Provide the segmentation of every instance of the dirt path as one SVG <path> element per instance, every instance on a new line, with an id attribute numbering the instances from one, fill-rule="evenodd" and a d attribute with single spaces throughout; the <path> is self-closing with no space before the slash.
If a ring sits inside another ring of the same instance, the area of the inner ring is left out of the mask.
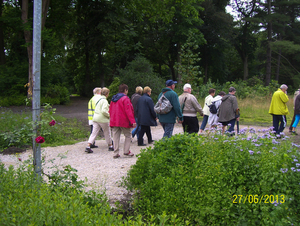
<path id="1" fill-rule="evenodd" d="M 99 148 L 93 149 L 95 153 L 88 154 L 84 151 L 87 144 L 87 142 L 81 142 L 76 144 L 56 147 L 49 147 L 41 149 L 44 157 L 45 155 L 45 163 L 44 168 L 46 173 L 53 171 L 53 165 L 62 166 L 69 165 L 78 170 L 77 174 L 81 180 L 87 179 L 88 189 L 94 189 L 105 190 L 111 202 L 123 199 L 127 194 L 127 190 L 119 186 L 122 178 L 126 176 L 127 172 L 137 159 L 136 155 L 139 154 L 141 149 L 137 144 L 136 137 L 131 144 L 131 150 L 135 155 L 134 157 L 127 157 L 123 155 L 118 159 L 113 159 L 113 152 L 108 151 L 107 145 L 104 139 L 100 139 L 95 141 Z M 87 107 L 88 99 L 82 98 L 73 98 L 72 103 L 66 106 L 54 106 L 56 109 L 56 113 L 68 118 L 76 118 L 84 123 L 88 126 L 87 113 Z M 24 153 L 17 155 L 0 155 L 0 160 L 7 165 L 16 165 L 20 164 L 19 158 L 23 161 L 32 157 L 32 150 L 29 150 Z M 151 127 L 154 140 L 160 140 L 163 135 L 163 130 L 161 126 Z M 174 134 L 182 133 L 182 128 L 180 124 L 176 124 L 174 130 Z M 121 139 L 121 154 L 123 147 L 124 137 L 122 134 Z M 267 127 L 261 127 L 255 126 L 254 129 L 264 129 Z M 254 126 L 240 126 L 240 129 L 252 127 Z M 154 146 L 153 145 L 147 145 L 147 147 Z M 16 107 L 14 111 L 18 110 Z"/>

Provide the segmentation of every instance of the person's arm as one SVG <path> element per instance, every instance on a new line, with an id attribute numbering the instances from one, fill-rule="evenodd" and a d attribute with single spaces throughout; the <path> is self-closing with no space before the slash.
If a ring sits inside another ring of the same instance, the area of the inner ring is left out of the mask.
<path id="1" fill-rule="evenodd" d="M 125 105 L 123 105 L 125 109 L 125 113 L 127 117 L 128 121 L 129 119 L 130 126 L 134 126 L 135 122 L 136 124 L 134 117 L 134 112 L 132 104 L 129 98 L 130 97 L 125 96 L 125 98 L 123 97 L 121 98 L 124 98 L 123 103 Z"/>
<path id="2" fill-rule="evenodd" d="M 178 94 L 172 96 L 172 101 L 171 103 L 175 112 L 175 115 L 178 116 L 179 120 L 179 122 L 182 122 L 183 121 L 183 117 L 180 106 L 179 101 L 179 99 L 177 95 Z"/>
<path id="3" fill-rule="evenodd" d="M 100 105 L 101 109 L 100 107 L 100 111 L 105 117 L 109 118 L 110 117 L 109 112 L 109 105 L 107 100 L 105 99 L 100 101 L 102 101 L 102 104 L 101 102 L 97 105 Z"/>
<path id="4" fill-rule="evenodd" d="M 194 107 L 194 110 L 195 108 L 197 112 L 199 112 L 202 117 L 203 113 L 203 110 L 201 106 L 194 95 L 190 95 L 191 102 L 193 107 Z"/>
<path id="5" fill-rule="evenodd" d="M 289 100 L 288 95 L 286 93 L 282 92 L 280 95 L 280 97 L 283 103 L 287 103 Z"/>

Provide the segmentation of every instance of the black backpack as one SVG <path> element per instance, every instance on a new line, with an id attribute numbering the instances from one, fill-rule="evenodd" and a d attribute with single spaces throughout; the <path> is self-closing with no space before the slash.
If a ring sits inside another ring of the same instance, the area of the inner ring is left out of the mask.
<path id="1" fill-rule="evenodd" d="M 213 114 L 217 114 L 218 110 L 218 109 L 215 104 L 215 102 L 212 102 L 211 105 L 207 106 L 209 107 L 209 111 Z"/>

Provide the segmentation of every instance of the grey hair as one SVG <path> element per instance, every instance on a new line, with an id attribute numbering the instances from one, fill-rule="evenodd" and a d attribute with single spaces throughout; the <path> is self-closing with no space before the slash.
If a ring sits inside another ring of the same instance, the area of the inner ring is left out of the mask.
<path id="1" fill-rule="evenodd" d="M 93 91 L 94 96 L 96 94 L 101 94 L 101 88 L 100 87 L 96 87 Z"/>
<path id="2" fill-rule="evenodd" d="M 284 89 L 287 90 L 288 88 L 288 86 L 284 84 L 283 83 L 280 87 L 280 89 Z"/>

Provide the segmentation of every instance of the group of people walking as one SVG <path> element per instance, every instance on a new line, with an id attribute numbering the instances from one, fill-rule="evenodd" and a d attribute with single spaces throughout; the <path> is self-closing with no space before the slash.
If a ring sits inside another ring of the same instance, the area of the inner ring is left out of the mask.
<path id="1" fill-rule="evenodd" d="M 230 87 L 227 94 L 221 90 L 215 98 L 215 89 L 209 89 L 209 94 L 205 99 L 203 110 L 195 96 L 191 94 L 192 88 L 188 83 L 183 86 L 183 92 L 179 97 L 174 90 L 177 82 L 172 80 L 166 80 L 166 87 L 162 89 L 158 97 L 159 100 L 163 95 L 171 104 L 171 110 L 164 114 L 157 114 L 154 109 L 154 103 L 151 97 L 151 88 L 147 86 L 143 88 L 140 86 L 136 87 L 135 93 L 132 95 L 131 99 L 127 96 L 128 92 L 128 86 L 124 84 L 119 85 L 119 92 L 113 96 L 110 105 L 107 100 L 109 89 L 105 88 L 94 88 L 94 95 L 90 100 L 88 104 L 88 111 L 89 123 L 91 126 L 91 134 L 85 151 L 88 153 L 93 153 L 92 148 L 96 148 L 95 139 L 102 128 L 109 151 L 114 151 L 114 158 L 120 158 L 120 137 L 123 132 L 125 139 L 123 151 L 124 155 L 131 156 L 135 155 L 130 150 L 130 145 L 133 138 L 137 135 L 138 146 L 146 146 L 143 138 L 145 133 L 149 144 L 153 143 L 151 131 L 151 126 L 157 126 L 157 118 L 164 131 L 163 138 L 169 138 L 172 136 L 174 127 L 176 120 L 183 125 L 183 131 L 190 134 L 204 131 L 207 124 L 209 124 L 210 128 L 215 128 L 220 122 L 222 125 L 222 134 L 227 129 L 228 134 L 234 135 L 234 129 L 235 123 L 239 121 L 239 111 L 237 99 L 235 95 L 236 91 L 235 87 Z M 273 117 L 273 123 L 274 131 L 279 137 L 286 125 L 286 116 L 288 112 L 286 104 L 288 100 L 286 85 L 282 85 L 273 95 L 270 107 L 269 112 Z M 295 112 L 290 131 L 296 135 L 295 129 L 300 119 L 300 100 L 299 89 L 294 99 Z M 197 114 L 198 113 L 203 116 L 203 120 L 200 129 Z"/>
<path id="2" fill-rule="evenodd" d="M 234 131 L 235 121 L 239 120 L 238 107 L 237 98 L 236 100 L 235 93 L 236 91 L 234 87 L 229 87 L 229 92 L 227 95 L 224 91 L 220 91 L 215 98 L 215 89 L 209 89 L 209 94 L 210 95 L 206 96 L 203 109 L 197 100 L 195 96 L 191 94 L 192 89 L 190 84 L 185 84 L 183 88 L 184 91 L 183 94 L 179 96 L 179 102 L 182 107 L 183 121 L 183 126 L 184 132 L 191 133 L 199 133 L 199 125 L 197 115 L 198 111 L 203 118 L 200 128 L 200 134 L 204 131 L 207 124 L 209 124 L 210 128 L 216 128 L 219 123 L 222 123 L 222 132 L 224 133 L 227 126 L 228 126 L 227 132 L 233 135 Z M 213 104 L 216 110 L 211 112 L 210 107 Z"/>

